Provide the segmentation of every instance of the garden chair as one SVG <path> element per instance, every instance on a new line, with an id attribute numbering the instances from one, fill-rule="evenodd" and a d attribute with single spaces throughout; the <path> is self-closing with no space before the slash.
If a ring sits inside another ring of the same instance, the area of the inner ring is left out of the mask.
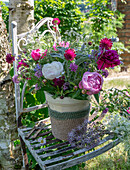
<path id="1" fill-rule="evenodd" d="M 25 88 L 27 84 L 27 81 L 25 81 L 22 91 L 21 96 L 20 95 L 20 88 L 19 84 L 15 84 L 15 96 L 16 114 L 17 124 L 19 137 L 20 137 L 22 151 L 23 153 L 24 163 L 25 169 L 29 169 L 29 167 L 26 149 L 27 147 L 28 149 L 42 170 L 63 169 L 79 164 L 95 157 L 109 150 L 115 146 L 120 142 L 119 139 L 111 140 L 113 138 L 113 134 L 109 135 L 105 137 L 99 142 L 97 147 L 89 149 L 89 153 L 87 148 L 78 148 L 71 146 L 70 146 L 69 142 L 64 141 L 57 139 L 52 135 L 51 130 L 50 118 L 45 119 L 38 122 L 36 122 L 36 124 L 33 128 L 31 127 L 26 127 L 22 125 L 21 121 L 21 117 L 23 113 L 28 112 L 46 107 L 47 107 L 47 104 L 43 104 L 32 107 L 27 108 L 23 108 L 23 101 Z M 52 23 L 53 18 L 44 18 L 31 30 L 28 32 L 18 35 L 17 34 L 17 24 L 16 22 L 12 22 L 12 45 L 13 55 L 15 55 L 14 70 L 14 74 L 17 74 L 17 62 L 18 50 L 22 51 L 21 47 L 20 46 L 21 41 L 26 45 L 32 33 L 35 33 L 43 24 L 47 23 L 47 25 L 48 29 L 43 32 L 42 35 L 43 36 L 47 33 L 45 32 L 49 32 L 51 33 L 53 38 L 54 38 L 54 42 L 60 42 L 61 38 L 59 32 L 55 32 L 51 29 Z M 39 137 L 43 137 L 44 139 L 43 143 L 38 143 L 37 140 Z M 91 116 L 90 116 L 89 120 L 93 119 L 95 115 Z M 100 121 L 103 117 L 99 117 L 97 121 Z"/>

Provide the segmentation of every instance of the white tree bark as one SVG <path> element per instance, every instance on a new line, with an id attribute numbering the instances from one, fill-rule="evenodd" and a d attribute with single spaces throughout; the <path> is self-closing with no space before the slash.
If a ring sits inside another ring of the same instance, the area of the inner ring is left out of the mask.
<path id="1" fill-rule="evenodd" d="M 11 37 L 11 23 L 12 21 L 16 21 L 18 26 L 18 34 L 29 31 L 34 25 L 34 0 L 10 0 L 9 5 L 9 29 L 10 39 Z"/>

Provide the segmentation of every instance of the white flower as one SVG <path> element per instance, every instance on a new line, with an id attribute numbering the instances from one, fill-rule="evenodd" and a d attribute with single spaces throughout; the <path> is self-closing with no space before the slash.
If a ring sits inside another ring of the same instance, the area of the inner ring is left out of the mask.
<path id="1" fill-rule="evenodd" d="M 63 66 L 61 62 L 53 61 L 53 62 L 49 64 L 49 63 L 44 65 L 42 69 L 42 72 L 45 78 L 50 80 L 54 80 L 53 79 L 60 76 L 63 71 Z"/>

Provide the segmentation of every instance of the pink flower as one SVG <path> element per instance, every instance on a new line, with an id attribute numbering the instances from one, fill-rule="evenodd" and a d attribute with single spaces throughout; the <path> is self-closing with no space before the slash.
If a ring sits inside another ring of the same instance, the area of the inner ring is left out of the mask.
<path id="1" fill-rule="evenodd" d="M 37 50 L 32 50 L 31 54 L 32 58 L 36 61 L 40 59 L 42 55 L 42 54 L 40 49 L 35 49 Z"/>
<path id="2" fill-rule="evenodd" d="M 130 106 L 127 110 L 128 114 L 130 114 Z"/>
<path id="3" fill-rule="evenodd" d="M 63 41 L 59 43 L 59 46 L 62 47 L 68 48 L 69 46 L 69 42 L 66 42 L 66 43 Z"/>
<path id="4" fill-rule="evenodd" d="M 25 59 L 23 60 L 22 60 L 19 62 L 18 63 L 17 69 L 19 69 L 21 66 L 28 67 L 30 66 L 25 62 L 27 60 Z"/>
<path id="5" fill-rule="evenodd" d="M 85 72 L 83 75 L 82 81 L 79 83 L 79 87 L 80 89 L 84 89 L 87 90 L 87 94 L 90 95 L 99 93 L 101 91 L 103 82 L 103 78 L 99 73 L 95 72 Z"/>
<path id="6" fill-rule="evenodd" d="M 57 51 L 56 47 L 56 43 L 54 43 L 53 47 L 55 52 L 56 51 Z"/>
<path id="7" fill-rule="evenodd" d="M 119 65 L 120 65 L 119 54 L 118 56 L 117 51 L 113 50 L 106 50 L 105 52 L 101 54 L 98 58 L 97 65 L 98 65 L 98 69 L 103 69 L 116 66 Z"/>
<path id="8" fill-rule="evenodd" d="M 53 25 L 57 25 L 55 24 L 59 25 L 60 24 L 60 20 L 58 18 L 54 18 L 52 22 Z"/>
<path id="9" fill-rule="evenodd" d="M 17 83 L 15 84 L 19 83 L 18 79 L 18 75 L 14 75 L 12 79 L 14 83 Z"/>
<path id="10" fill-rule="evenodd" d="M 9 53 L 9 54 L 6 55 L 6 62 L 10 63 L 9 64 L 13 63 L 13 62 L 15 59 L 13 55 Z"/>
<path id="11" fill-rule="evenodd" d="M 47 54 L 47 48 L 44 52 L 44 56 L 48 55 Z"/>
<path id="12" fill-rule="evenodd" d="M 113 43 L 112 43 L 111 39 L 106 38 L 102 38 L 104 39 L 101 39 L 100 43 L 100 47 L 103 51 L 103 49 L 107 50 L 111 49 Z"/>
<path id="13" fill-rule="evenodd" d="M 67 49 L 65 52 L 64 56 L 66 60 L 70 60 L 70 61 L 74 60 L 74 59 L 76 55 L 74 49 Z"/>
<path id="14" fill-rule="evenodd" d="M 130 94 L 128 92 L 127 90 L 125 94 L 126 94 L 126 96 L 130 97 Z"/>

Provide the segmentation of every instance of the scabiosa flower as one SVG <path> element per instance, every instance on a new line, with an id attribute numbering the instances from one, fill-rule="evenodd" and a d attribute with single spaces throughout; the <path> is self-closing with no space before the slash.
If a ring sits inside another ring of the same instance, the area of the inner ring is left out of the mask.
<path id="1" fill-rule="evenodd" d="M 102 69 L 102 73 L 103 71 L 102 75 L 106 78 L 109 74 L 108 70 L 104 69 Z"/>
<path id="2" fill-rule="evenodd" d="M 37 90 L 41 89 L 41 86 L 40 88 L 38 84 L 35 84 L 35 89 Z"/>
<path id="3" fill-rule="evenodd" d="M 54 87 L 57 87 L 57 85 L 60 89 L 62 87 L 65 81 L 64 80 L 64 76 L 61 77 L 53 79 Z"/>
<path id="4" fill-rule="evenodd" d="M 60 20 L 58 18 L 54 18 L 52 22 L 53 25 L 57 25 L 55 24 L 59 25 L 60 24 Z"/>
<path id="5" fill-rule="evenodd" d="M 70 83 L 68 82 L 67 82 L 63 84 L 63 89 L 64 91 L 69 89 L 69 87 Z"/>
<path id="6" fill-rule="evenodd" d="M 104 39 L 101 39 L 100 43 L 100 47 L 103 51 L 103 49 L 107 50 L 111 49 L 113 43 L 112 43 L 111 39 L 106 38 L 102 38 Z"/>
<path id="7" fill-rule="evenodd" d="M 69 69 L 70 67 L 71 71 L 76 72 L 77 68 L 78 70 L 78 65 L 74 64 L 76 63 L 71 63 Z"/>
<path id="8" fill-rule="evenodd" d="M 6 62 L 10 63 L 9 64 L 13 63 L 13 62 L 15 59 L 15 57 L 11 54 L 10 53 L 6 55 Z"/>
<path id="9" fill-rule="evenodd" d="M 12 79 L 14 83 L 18 84 L 19 83 L 18 79 L 18 75 L 14 75 Z"/>
<path id="10" fill-rule="evenodd" d="M 70 60 L 70 61 L 74 60 L 74 59 L 76 56 L 74 49 L 70 49 L 70 48 L 66 50 L 64 56 L 66 60 Z"/>
<path id="11" fill-rule="evenodd" d="M 119 54 L 118 56 L 117 51 L 113 50 L 107 50 L 102 54 L 100 54 L 102 55 L 98 57 L 97 66 L 98 64 L 98 69 L 103 69 L 116 66 L 119 65 L 120 65 Z"/>

